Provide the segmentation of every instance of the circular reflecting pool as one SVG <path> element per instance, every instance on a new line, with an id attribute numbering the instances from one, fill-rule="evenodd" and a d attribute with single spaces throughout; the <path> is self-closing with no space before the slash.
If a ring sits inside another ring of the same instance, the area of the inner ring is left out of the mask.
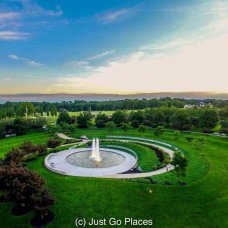
<path id="1" fill-rule="evenodd" d="M 100 154 L 103 160 L 98 162 L 90 159 L 91 153 L 91 151 L 84 151 L 71 154 L 70 155 L 66 157 L 66 161 L 72 165 L 74 165 L 79 167 L 90 168 L 107 168 L 115 166 L 122 164 L 125 160 L 125 157 L 117 153 L 112 152 L 103 150 L 100 150 Z"/>

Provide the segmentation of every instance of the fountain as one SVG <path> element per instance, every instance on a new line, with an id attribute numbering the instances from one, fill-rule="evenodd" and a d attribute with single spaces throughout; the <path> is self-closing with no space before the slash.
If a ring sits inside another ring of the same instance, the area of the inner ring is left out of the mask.
<path id="1" fill-rule="evenodd" d="M 99 177 L 113 175 L 118 173 L 122 173 L 127 171 L 134 167 L 137 163 L 137 158 L 134 156 L 128 153 L 118 149 L 114 149 L 103 147 L 100 148 L 99 138 L 92 138 L 92 148 L 76 148 L 58 152 L 49 156 L 45 158 L 45 165 L 52 171 L 66 175 L 78 176 L 82 176 Z"/>
<path id="2" fill-rule="evenodd" d="M 90 158 L 92 160 L 98 162 L 102 161 L 102 159 L 100 155 L 99 140 L 98 138 L 94 139 L 96 138 L 93 138 L 92 145 L 92 150 Z"/>

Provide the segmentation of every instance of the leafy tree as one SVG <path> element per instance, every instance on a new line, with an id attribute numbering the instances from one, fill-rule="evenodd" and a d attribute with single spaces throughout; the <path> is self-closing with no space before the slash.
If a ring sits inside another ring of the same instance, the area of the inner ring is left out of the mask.
<path id="1" fill-rule="evenodd" d="M 177 151 L 174 154 L 174 155 L 173 159 L 171 163 L 174 167 L 174 172 L 176 175 L 178 182 L 180 182 L 180 177 L 182 177 L 186 176 L 186 171 L 188 162 L 186 158 L 181 152 Z"/>
<path id="2" fill-rule="evenodd" d="M 5 137 L 6 132 L 6 128 L 4 124 L 2 123 L 0 123 L 0 139 Z"/>
<path id="3" fill-rule="evenodd" d="M 143 123 L 145 118 L 144 113 L 143 111 L 139 110 L 137 111 L 130 112 L 129 117 L 129 121 L 134 122 L 132 121 L 136 121 L 140 124 L 141 124 Z"/>
<path id="4" fill-rule="evenodd" d="M 61 131 L 61 127 L 58 125 L 48 125 L 47 128 L 49 133 L 53 134 L 57 133 Z"/>
<path id="5" fill-rule="evenodd" d="M 21 135 L 25 134 L 27 129 L 28 129 L 26 120 L 22 118 L 16 118 L 13 123 L 13 130 L 17 135 Z"/>
<path id="6" fill-rule="evenodd" d="M 160 136 L 162 135 L 164 131 L 164 127 L 162 126 L 158 126 L 154 131 L 154 135 L 159 137 Z"/>
<path id="7" fill-rule="evenodd" d="M 24 116 L 28 117 L 29 116 L 34 115 L 35 111 L 35 107 L 34 107 L 33 103 L 29 102 L 23 102 L 19 104 L 18 115 L 22 117 Z"/>
<path id="8" fill-rule="evenodd" d="M 138 128 L 139 126 L 139 121 L 138 120 L 134 120 L 131 122 L 131 126 L 134 128 Z"/>
<path id="9" fill-rule="evenodd" d="M 174 138 L 177 142 L 179 140 L 180 136 L 180 131 L 178 130 L 177 129 L 174 133 Z"/>
<path id="10" fill-rule="evenodd" d="M 172 125 L 174 129 L 183 130 L 191 129 L 190 128 L 189 114 L 185 111 L 178 110 L 172 117 Z"/>
<path id="11" fill-rule="evenodd" d="M 58 112 L 57 113 L 57 109 L 55 105 L 52 105 L 50 109 L 50 114 L 53 116 L 57 116 Z"/>
<path id="12" fill-rule="evenodd" d="M 33 123 L 32 127 L 35 128 L 41 128 L 47 124 L 47 119 L 43 117 L 40 117 L 36 118 L 33 122 Z"/>
<path id="13" fill-rule="evenodd" d="M 6 117 L 7 117 L 11 118 L 15 116 L 15 110 L 13 105 L 14 104 L 10 102 L 6 102 L 3 106 L 3 109 L 4 107 Z"/>
<path id="14" fill-rule="evenodd" d="M 114 122 L 108 122 L 106 125 L 107 130 L 108 128 L 109 133 L 112 133 L 114 131 L 115 127 L 116 126 Z"/>
<path id="15" fill-rule="evenodd" d="M 227 106 L 224 108 L 220 109 L 219 114 L 220 119 L 223 120 L 227 120 L 228 118 L 228 106 Z"/>
<path id="16" fill-rule="evenodd" d="M 228 118 L 226 119 L 221 121 L 221 128 L 228 128 Z"/>
<path id="17" fill-rule="evenodd" d="M 126 123 L 124 123 L 121 125 L 121 129 L 125 132 L 126 132 L 130 129 L 130 125 Z"/>
<path id="18" fill-rule="evenodd" d="M 113 122 L 118 126 L 121 126 L 121 124 L 126 122 L 127 118 L 127 116 L 126 112 L 119 110 L 117 110 L 117 111 L 113 113 L 112 118 Z"/>
<path id="19" fill-rule="evenodd" d="M 61 112 L 57 120 L 57 124 L 59 125 L 63 123 L 71 124 L 72 122 L 72 120 L 69 114 L 67 113 L 69 112 Z"/>
<path id="20" fill-rule="evenodd" d="M 77 123 L 79 128 L 85 128 L 89 127 L 90 123 L 90 117 L 84 113 L 80 113 L 78 117 L 77 118 Z"/>
<path id="21" fill-rule="evenodd" d="M 199 118 L 200 118 L 200 123 L 202 128 L 213 128 L 217 125 L 218 121 L 218 117 L 217 112 L 213 109 L 204 109 L 201 114 Z"/>
<path id="22" fill-rule="evenodd" d="M 148 127 L 144 125 L 139 125 L 138 132 L 143 133 L 145 133 L 147 131 Z"/>
<path id="23" fill-rule="evenodd" d="M 102 128 L 106 126 L 106 124 L 108 121 L 108 116 L 107 115 L 103 113 L 99 113 L 96 117 L 95 119 L 95 123 L 98 128 Z"/>

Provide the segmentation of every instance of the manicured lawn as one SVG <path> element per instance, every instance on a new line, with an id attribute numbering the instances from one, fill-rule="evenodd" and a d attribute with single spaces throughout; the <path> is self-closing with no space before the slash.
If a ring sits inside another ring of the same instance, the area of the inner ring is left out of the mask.
<path id="1" fill-rule="evenodd" d="M 13 147 L 17 147 L 21 145 L 24 141 L 28 140 L 34 142 L 32 143 L 39 144 L 46 143 L 48 139 L 49 137 L 50 139 L 50 134 L 49 134 L 46 132 L 40 132 L 36 133 L 32 133 L 20 136 L 13 137 L 9 138 L 1 139 L 0 142 L 0 158 L 3 158 L 6 153 L 10 151 Z"/>
<path id="2" fill-rule="evenodd" d="M 92 218 L 104 218 L 108 219 L 111 217 L 122 219 L 129 217 L 136 219 L 153 219 L 154 223 L 154 227 L 228 227 L 228 169 L 228 143 L 226 139 L 210 136 L 205 137 L 205 144 L 202 148 L 195 142 L 190 143 L 186 140 L 186 136 L 190 136 L 196 138 L 203 137 L 196 134 L 181 134 L 180 138 L 176 140 L 172 132 L 170 131 L 158 138 L 159 139 L 174 144 L 182 149 L 189 161 L 187 175 L 184 181 L 188 184 L 185 186 L 181 186 L 176 183 L 176 177 L 171 173 L 159 175 L 154 179 L 161 184 L 154 184 L 134 182 L 125 180 L 99 179 L 91 178 L 82 178 L 63 176 L 48 171 L 43 164 L 44 157 L 39 157 L 34 161 L 29 162 L 27 166 L 31 169 L 37 172 L 46 180 L 48 189 L 56 197 L 56 202 L 52 209 L 55 215 L 55 220 L 47 227 L 75 227 L 74 222 L 77 217 L 89 219 Z M 10 214 L 11 204 L 0 204 L 0 227 L 29 227 L 29 219 L 33 214 L 19 217 L 14 216 Z M 89 137 L 97 136 L 101 138 L 111 134 L 105 130 L 88 130 L 78 130 L 75 136 L 85 135 Z M 126 135 L 151 138 L 155 138 L 151 132 L 141 134 L 134 130 L 129 131 L 126 133 L 120 130 L 115 130 L 112 134 L 119 135 Z M 22 139 L 13 138 L 8 141 L 0 140 L 1 149 L 2 153 L 13 145 L 17 145 Z M 165 181 L 170 181 L 173 185 L 164 185 Z M 42 133 L 38 139 L 45 141 L 45 136 L 41 137 Z M 34 138 L 31 134 L 29 138 Z M 127 146 L 131 147 L 131 143 Z"/>
<path id="3" fill-rule="evenodd" d="M 135 144 L 136 143 L 132 143 L 114 142 L 102 142 L 101 145 L 116 145 L 129 148 L 136 152 L 138 156 L 139 161 L 139 165 L 142 170 L 142 171 L 146 172 L 151 171 L 156 169 L 158 164 L 159 164 L 159 161 L 154 151 L 151 149 L 150 148 Z"/>

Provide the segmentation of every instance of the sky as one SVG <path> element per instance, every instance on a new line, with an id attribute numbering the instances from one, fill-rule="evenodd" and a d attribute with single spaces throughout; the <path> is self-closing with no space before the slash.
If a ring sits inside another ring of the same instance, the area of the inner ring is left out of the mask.
<path id="1" fill-rule="evenodd" d="M 166 92 L 203 92 L 228 93 L 228 0 L 222 0 L 126 0 L 54 0 L 50 1 L 44 0 L 0 0 L 0 94 L 37 93 L 45 94 L 58 93 L 107 93 L 120 94 Z"/>

